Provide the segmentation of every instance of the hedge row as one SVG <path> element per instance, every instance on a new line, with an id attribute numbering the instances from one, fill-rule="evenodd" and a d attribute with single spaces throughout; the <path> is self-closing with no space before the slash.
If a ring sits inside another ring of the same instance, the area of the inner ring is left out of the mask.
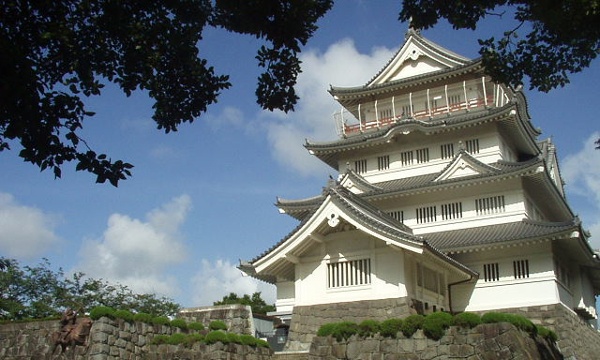
<path id="1" fill-rule="evenodd" d="M 152 343 L 157 345 L 162 344 L 166 344 L 177 345 L 182 344 L 187 347 L 191 347 L 195 342 L 203 342 L 207 344 L 213 344 L 219 342 L 226 344 L 232 343 L 244 345 L 248 345 L 254 347 L 269 347 L 268 341 L 256 338 L 250 335 L 242 334 L 229 333 L 219 330 L 214 330 L 205 334 L 199 333 L 190 334 L 178 333 L 170 335 L 158 335 L 153 338 Z"/>
<path id="2" fill-rule="evenodd" d="M 179 328 L 186 331 L 187 329 L 199 331 L 206 329 L 203 324 L 198 322 L 193 322 L 189 323 L 182 319 L 174 319 L 172 320 L 163 316 L 153 317 L 152 315 L 145 313 L 137 313 L 135 314 L 127 310 L 116 310 L 110 307 L 102 306 L 94 307 L 90 312 L 90 318 L 96 320 L 102 317 L 107 317 L 113 319 L 122 319 L 129 322 L 143 322 L 158 325 L 165 325 Z M 212 321 L 209 326 L 209 330 L 223 330 L 227 328 L 225 323 L 221 321 Z"/>
<path id="3" fill-rule="evenodd" d="M 556 333 L 542 326 L 535 325 L 528 319 L 520 315 L 492 312 L 480 316 L 474 313 L 465 312 L 453 316 L 444 312 L 435 312 L 426 316 L 418 315 L 412 315 L 402 319 L 393 318 L 380 322 L 373 320 L 366 320 L 360 323 L 348 322 L 328 323 L 320 327 L 317 333 L 318 336 L 331 336 L 340 341 L 345 340 L 354 335 L 362 337 L 369 337 L 378 333 L 382 336 L 396 338 L 400 332 L 407 338 L 412 336 L 418 329 L 422 329 L 427 338 L 438 340 L 444 335 L 446 329 L 451 326 L 456 326 L 472 328 L 482 323 L 490 323 L 507 322 L 512 324 L 519 329 L 534 335 L 537 334 L 547 339 L 555 342 L 557 338 Z"/>

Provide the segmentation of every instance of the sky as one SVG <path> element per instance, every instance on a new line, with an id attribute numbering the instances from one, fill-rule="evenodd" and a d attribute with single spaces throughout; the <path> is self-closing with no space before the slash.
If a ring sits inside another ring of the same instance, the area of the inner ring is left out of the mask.
<path id="1" fill-rule="evenodd" d="M 167 296 L 185 307 L 210 305 L 232 291 L 240 295 L 260 291 L 267 302 L 275 301 L 275 287 L 244 276 L 236 267 L 240 260 L 249 260 L 259 255 L 289 233 L 298 224 L 295 220 L 279 213 L 274 204 L 277 198 L 298 199 L 319 194 L 329 175 L 336 176 L 336 172 L 309 154 L 303 146 L 305 139 L 316 141 L 337 139 L 332 115 L 339 107 L 327 92 L 328 86 L 358 86 L 364 84 L 385 65 L 402 44 L 408 26 L 397 20 L 400 4 L 398 0 L 361 1 L 345 0 L 336 2 L 333 9 L 318 23 L 319 28 L 301 53 L 302 70 L 296 90 L 301 98 L 294 113 L 262 111 L 256 103 L 254 93 L 259 72 L 255 57 L 259 44 L 256 39 L 213 29 L 205 31 L 199 50 L 219 74 L 229 74 L 233 87 L 221 94 L 218 102 L 192 124 L 183 124 L 176 133 L 165 134 L 157 129 L 152 120 L 152 101 L 142 92 L 128 98 L 109 85 L 101 96 L 85 100 L 89 110 L 97 114 L 86 121 L 82 135 L 94 150 L 134 164 L 133 176 L 115 188 L 108 184 L 96 184 L 93 175 L 74 171 L 74 165 L 64 166 L 61 179 L 54 179 L 51 171 L 42 171 L 18 158 L 19 144 L 12 144 L 13 150 L 0 153 L 0 256 L 16 259 L 23 265 L 35 265 L 45 258 L 68 273 L 80 271 L 91 277 L 126 285 L 136 292 Z M 568 86 L 546 93 L 526 91 L 532 123 L 543 131 L 540 139 L 551 137 L 557 146 L 561 172 L 566 184 L 568 202 L 592 234 L 591 246 L 600 249 L 600 150 L 594 150 L 594 140 L 600 137 L 596 106 L 599 94 L 600 70 L 597 61 L 582 73 L 573 75 Z M 490 19 L 476 32 L 465 30 L 457 31 L 444 24 L 422 32 L 425 37 L 468 58 L 478 58 L 478 38 L 502 34 L 501 19 Z"/>

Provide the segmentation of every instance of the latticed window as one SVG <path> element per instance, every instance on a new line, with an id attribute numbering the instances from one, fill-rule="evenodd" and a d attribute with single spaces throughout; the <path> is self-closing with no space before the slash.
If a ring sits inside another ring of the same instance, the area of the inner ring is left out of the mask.
<path id="1" fill-rule="evenodd" d="M 445 144 L 441 145 L 441 158 L 444 159 L 449 159 L 453 157 L 454 155 L 454 147 L 453 143 L 447 143 L 449 144 Z"/>
<path id="2" fill-rule="evenodd" d="M 355 171 L 360 174 L 362 173 L 366 173 L 367 171 L 367 160 L 365 159 L 354 161 Z"/>
<path id="3" fill-rule="evenodd" d="M 390 159 L 389 155 L 384 155 L 386 156 L 379 156 L 378 159 L 378 170 L 384 170 L 389 169 L 390 163 Z"/>
<path id="4" fill-rule="evenodd" d="M 399 210 L 400 211 L 393 211 L 388 214 L 398 221 L 404 223 L 404 215 L 403 211 Z"/>
<path id="5" fill-rule="evenodd" d="M 327 284 L 328 288 L 335 288 L 362 285 L 367 285 L 371 283 L 371 268 L 370 259 L 362 259 L 336 262 L 327 264 L 327 274 L 328 282 Z"/>
<path id="6" fill-rule="evenodd" d="M 433 222 L 437 220 L 437 217 L 436 206 L 428 206 L 426 207 L 418 208 L 416 209 L 416 213 L 417 223 L 419 224 L 424 223 Z"/>
<path id="7" fill-rule="evenodd" d="M 389 109 L 384 109 L 380 110 L 379 115 L 379 119 L 381 120 L 388 119 L 393 117 L 393 112 L 391 108 L 387 108 Z"/>
<path id="8" fill-rule="evenodd" d="M 480 149 L 479 144 L 479 139 L 470 139 L 465 142 L 465 147 L 467 152 L 471 154 L 475 154 L 479 153 Z"/>
<path id="9" fill-rule="evenodd" d="M 505 200 L 504 195 L 498 195 L 500 196 L 495 196 L 477 199 L 475 201 L 476 215 L 485 215 L 504 212 L 505 210 Z"/>
<path id="10" fill-rule="evenodd" d="M 457 202 L 453 203 L 443 204 L 439 207 L 441 208 L 441 214 L 442 220 L 448 220 L 462 218 L 462 203 L 460 202 Z"/>
<path id="11" fill-rule="evenodd" d="M 528 278 L 529 278 L 529 265 L 528 260 L 524 259 L 526 260 L 519 260 L 513 261 L 513 265 L 514 277 L 515 279 Z"/>
<path id="12" fill-rule="evenodd" d="M 406 151 L 401 153 L 401 165 L 404 166 L 409 166 L 413 164 L 413 151 Z"/>
<path id="13" fill-rule="evenodd" d="M 448 97 L 448 101 L 451 106 L 454 105 L 459 105 L 461 102 L 461 96 L 458 94 L 454 94 L 456 95 L 449 95 Z"/>
<path id="14" fill-rule="evenodd" d="M 416 152 L 416 157 L 417 163 L 424 163 L 429 161 L 429 150 L 428 148 L 424 148 L 422 149 L 417 149 Z"/>
<path id="15" fill-rule="evenodd" d="M 486 282 L 499 281 L 500 277 L 499 272 L 499 264 L 497 263 L 491 263 L 487 264 L 484 264 L 483 267 L 484 281 Z"/>

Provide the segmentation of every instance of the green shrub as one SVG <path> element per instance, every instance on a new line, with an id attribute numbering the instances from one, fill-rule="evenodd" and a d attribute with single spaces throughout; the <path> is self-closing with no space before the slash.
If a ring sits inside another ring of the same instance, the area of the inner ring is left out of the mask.
<path id="1" fill-rule="evenodd" d="M 170 335 L 167 340 L 167 344 L 173 345 L 177 345 L 186 343 L 187 342 L 187 338 L 186 334 L 180 333 L 175 333 L 171 335 Z"/>
<path id="2" fill-rule="evenodd" d="M 536 325 L 536 328 L 537 334 L 550 341 L 555 342 L 557 341 L 557 336 L 555 332 L 545 327 L 540 325 Z"/>
<path id="3" fill-rule="evenodd" d="M 160 317 L 153 317 L 151 321 L 152 324 L 157 325 L 170 325 L 170 321 L 169 318 L 162 316 L 158 316 Z"/>
<path id="4" fill-rule="evenodd" d="M 204 341 L 204 335 L 198 333 L 194 333 L 192 334 L 188 334 L 187 337 L 186 345 L 191 346 L 193 343 L 200 342 Z"/>
<path id="5" fill-rule="evenodd" d="M 241 343 L 239 335 L 235 333 L 226 333 L 227 337 L 227 342 L 230 343 Z"/>
<path id="6" fill-rule="evenodd" d="M 204 341 L 208 344 L 212 344 L 217 342 L 221 342 L 225 344 L 229 342 L 228 341 L 227 333 L 217 330 L 215 330 L 210 332 L 205 336 Z"/>
<path id="7" fill-rule="evenodd" d="M 153 337 L 151 343 L 157 345 L 163 344 L 167 344 L 170 336 L 166 335 L 157 335 Z"/>
<path id="8" fill-rule="evenodd" d="M 391 319 L 387 319 L 380 323 L 380 334 L 385 337 L 387 337 L 396 338 L 398 333 L 402 330 L 401 329 L 403 321 L 402 319 L 397 319 L 393 318 Z"/>
<path id="9" fill-rule="evenodd" d="M 270 348 L 270 346 L 268 342 L 262 339 L 256 339 L 256 345 L 257 347 Z"/>
<path id="10" fill-rule="evenodd" d="M 134 321 L 144 322 L 147 323 L 151 323 L 152 317 L 153 316 L 147 313 L 139 312 L 141 313 L 136 313 L 133 318 Z"/>
<path id="11" fill-rule="evenodd" d="M 422 325 L 424 321 L 424 317 L 421 315 L 414 314 L 416 315 L 411 315 L 409 316 L 405 319 L 404 320 L 402 324 L 401 330 L 405 337 L 411 337 L 417 330 L 422 328 Z"/>
<path id="12" fill-rule="evenodd" d="M 256 342 L 257 338 L 247 334 L 243 334 L 239 335 L 239 343 L 243 345 L 256 346 Z"/>
<path id="13" fill-rule="evenodd" d="M 187 325 L 188 329 L 192 330 L 201 331 L 205 329 L 205 328 L 203 324 L 199 322 L 192 322 L 188 324 Z"/>
<path id="14" fill-rule="evenodd" d="M 317 336 L 325 337 L 329 336 L 333 334 L 337 325 L 337 323 L 327 323 L 320 326 L 320 327 L 317 332 Z"/>
<path id="15" fill-rule="evenodd" d="M 454 325 L 463 327 L 468 328 L 472 328 L 482 323 L 481 316 L 475 313 L 465 312 L 457 314 L 453 317 L 453 321 Z"/>
<path id="16" fill-rule="evenodd" d="M 451 314 L 444 312 L 436 312 L 430 314 L 426 316 L 422 324 L 422 328 L 425 335 L 429 338 L 434 340 L 438 340 L 443 337 L 445 331 L 448 327 L 452 325 L 453 321 L 453 317 Z"/>
<path id="17" fill-rule="evenodd" d="M 171 320 L 170 325 L 174 327 L 181 328 L 179 329 L 186 330 L 188 327 L 188 325 L 186 321 L 178 318 L 179 319 L 175 319 Z"/>
<path id="18" fill-rule="evenodd" d="M 484 314 L 481 318 L 482 323 L 494 323 L 505 322 L 509 322 L 507 315 L 507 314 L 503 313 L 493 312 L 489 312 Z"/>
<path id="19" fill-rule="evenodd" d="M 214 331 L 215 330 L 222 330 L 226 331 L 227 330 L 227 326 L 224 321 L 218 320 L 213 320 L 215 321 L 211 321 L 209 325 L 209 329 Z"/>
<path id="20" fill-rule="evenodd" d="M 113 319 L 115 318 L 115 311 L 113 308 L 104 306 L 98 306 L 93 308 L 90 312 L 90 317 L 92 320 L 96 320 L 102 317 L 107 317 Z"/>
<path id="21" fill-rule="evenodd" d="M 358 326 L 358 332 L 361 337 L 368 337 L 372 336 L 376 334 L 380 331 L 380 324 L 378 321 L 374 320 L 363 320 Z"/>
<path id="22" fill-rule="evenodd" d="M 122 319 L 128 322 L 132 322 L 134 319 L 134 314 L 131 312 L 127 310 L 116 310 L 114 313 L 114 317 Z"/>
<path id="23" fill-rule="evenodd" d="M 530 333 L 535 334 L 536 328 L 534 324 L 528 319 L 521 315 L 505 313 L 490 312 L 483 315 L 481 319 L 483 323 L 491 323 L 506 322 L 510 323 L 519 329 Z"/>

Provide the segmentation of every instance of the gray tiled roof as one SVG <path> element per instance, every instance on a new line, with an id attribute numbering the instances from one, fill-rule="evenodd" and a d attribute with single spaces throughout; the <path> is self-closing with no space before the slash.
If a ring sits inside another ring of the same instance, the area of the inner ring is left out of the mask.
<path id="1" fill-rule="evenodd" d="M 522 241 L 532 240 L 553 235 L 558 235 L 562 233 L 568 233 L 579 228 L 578 220 L 575 218 L 570 221 L 564 222 L 546 222 L 524 219 L 520 222 L 516 222 L 449 231 L 440 232 L 423 235 L 427 241 L 442 251 L 446 252 L 450 252 L 477 246 L 491 245 L 498 244 L 503 242 Z"/>

